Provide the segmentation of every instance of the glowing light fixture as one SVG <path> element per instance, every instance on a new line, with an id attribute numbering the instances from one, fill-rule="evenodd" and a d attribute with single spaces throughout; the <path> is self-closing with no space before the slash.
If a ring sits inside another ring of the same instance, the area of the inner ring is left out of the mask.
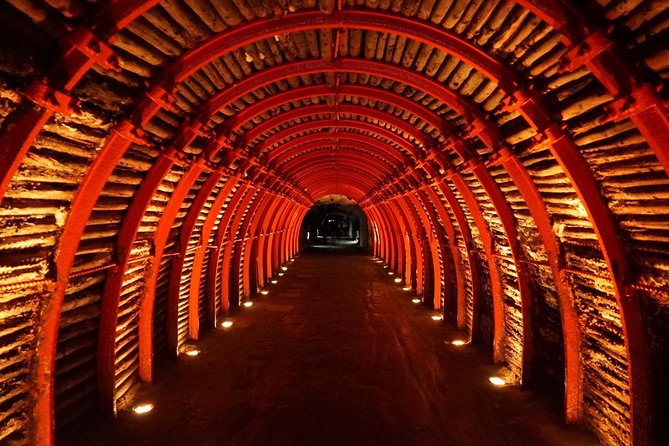
<path id="1" fill-rule="evenodd" d="M 497 376 L 491 376 L 493 377 L 489 377 L 489 382 L 496 386 L 504 386 L 506 383 L 507 382 L 503 379 Z"/>
<path id="2" fill-rule="evenodd" d="M 253 302 L 251 301 L 245 301 L 243 304 L 243 306 L 249 308 L 253 306 Z"/>
<path id="3" fill-rule="evenodd" d="M 416 304 L 421 303 L 421 299 L 417 298 L 413 298 L 415 299 L 412 299 L 412 302 Z"/>
<path id="4" fill-rule="evenodd" d="M 386 269 L 389 267 L 386 265 L 384 265 L 383 268 Z"/>
<path id="5" fill-rule="evenodd" d="M 288 268 L 286 266 L 282 266 L 281 268 L 283 271 L 287 271 Z"/>
<path id="6" fill-rule="evenodd" d="M 283 272 L 279 272 L 278 275 L 279 276 L 284 276 L 284 273 Z"/>
<path id="7" fill-rule="evenodd" d="M 271 280 L 272 285 L 273 284 L 277 284 L 278 282 L 278 280 L 274 279 L 275 280 Z"/>
<path id="8" fill-rule="evenodd" d="M 200 351 L 196 349 L 190 349 L 185 352 L 186 355 L 189 356 L 194 357 L 199 355 Z"/>
<path id="9" fill-rule="evenodd" d="M 154 409 L 154 405 L 150 403 L 143 403 L 133 407 L 133 411 L 137 414 L 145 414 L 150 412 Z"/>
<path id="10" fill-rule="evenodd" d="M 262 290 L 261 289 L 260 294 L 264 295 L 268 295 L 269 293 L 269 291 L 267 290 Z"/>
<path id="11" fill-rule="evenodd" d="M 407 286 L 405 287 L 403 287 L 403 291 L 411 291 L 412 288 Z"/>
<path id="12" fill-rule="evenodd" d="M 394 279 L 394 282 L 397 283 L 401 283 L 402 281 L 402 279 L 398 277 Z"/>
<path id="13" fill-rule="evenodd" d="M 457 339 L 452 341 L 451 344 L 455 346 L 462 346 L 466 344 L 467 342 L 463 340 Z"/>
<path id="14" fill-rule="evenodd" d="M 439 321 L 443 319 L 443 316 L 441 315 L 432 315 L 432 320 L 437 321 Z"/>
<path id="15" fill-rule="evenodd" d="M 394 275 L 394 272 L 390 271 L 388 273 L 389 277 L 390 276 Z"/>
<path id="16" fill-rule="evenodd" d="M 224 328 L 229 328 L 233 326 L 233 322 L 229 320 L 228 320 L 221 322 L 221 326 Z"/>

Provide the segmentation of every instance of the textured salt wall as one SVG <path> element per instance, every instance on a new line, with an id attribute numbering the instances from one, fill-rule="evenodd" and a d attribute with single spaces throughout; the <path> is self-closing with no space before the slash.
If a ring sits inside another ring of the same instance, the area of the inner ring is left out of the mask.
<path id="1" fill-rule="evenodd" d="M 69 202 L 81 178 L 118 117 L 124 115 L 144 83 L 185 50 L 231 26 L 272 14 L 283 5 L 177 0 L 157 5 L 116 35 L 115 49 L 122 58 L 120 74 L 95 66 L 72 93 L 84 103 L 74 116 L 56 115 L 42 131 L 14 179 L 0 210 L 0 286 L 32 280 L 48 280 L 3 294 L 2 332 L 7 340 L 2 363 L 9 377 L 0 391 L 3 419 L 11 428 L 7 438 L 20 442 L 27 434 L 22 424 L 30 412 L 29 379 L 41 302 L 48 298 L 54 249 L 69 211 Z M 365 2 L 364 7 L 385 9 L 437 23 L 478 44 L 513 68 L 523 81 L 530 82 L 576 142 L 612 212 L 629 255 L 631 293 L 642 303 L 652 350 L 655 391 L 660 409 L 667 406 L 669 394 L 661 379 L 666 373 L 667 294 L 657 290 L 669 286 L 667 205 L 669 180 L 629 118 L 612 121 L 606 106 L 614 99 L 585 67 L 561 73 L 558 60 L 567 51 L 557 32 L 515 3 L 507 1 L 445 1 Z M 583 331 L 582 357 L 585 366 L 586 412 L 590 424 L 605 444 L 625 444 L 629 400 L 621 322 L 596 236 L 578 196 L 547 148 L 531 144 L 534 133 L 516 111 L 506 111 L 499 102 L 506 94 L 493 81 L 457 58 L 407 38 L 379 32 L 343 30 L 338 55 L 389 61 L 424 73 L 473 101 L 502 127 L 502 135 L 522 161 L 546 202 L 566 268 L 592 275 L 568 275 Z M 214 60 L 176 86 L 174 110 L 162 111 L 145 127 L 156 139 L 155 148 L 133 148 L 123 159 L 96 206 L 75 261 L 75 273 L 107 264 L 113 257 L 117 233 L 132 195 L 160 148 L 197 107 L 216 92 L 266 67 L 304 58 L 330 58 L 334 34 L 323 31 L 305 31 L 263 40 Z M 92 404 L 95 384 L 96 327 L 105 270 L 71 279 L 62 315 L 56 371 L 56 407 L 58 423 L 66 423 Z M 0 115 L 3 119 L 32 105 L 21 96 L 29 80 L 46 74 L 59 53 L 52 42 L 65 33 L 65 24 L 71 21 L 47 3 L 13 1 L 22 12 L 2 4 L 3 35 L 22 35 L 17 43 L 0 47 Z M 669 77 L 666 8 L 662 1 L 614 1 L 592 4 L 594 11 L 617 26 L 615 37 L 624 41 L 632 55 L 646 61 L 662 85 Z M 561 324 L 552 276 L 546 266 L 530 265 L 537 377 L 546 377 L 559 389 L 563 372 Z M 496 243 L 496 264 L 503 281 L 505 329 L 505 357 L 511 373 L 518 376 L 522 337 L 515 266 L 508 260 L 509 247 L 492 206 L 476 179 L 467 175 Z M 475 298 L 482 302 L 481 324 L 484 344 L 492 344 L 491 279 L 476 226 L 459 192 L 453 189 L 465 211 L 474 242 L 469 260 L 462 240 L 456 240 L 466 280 L 467 324 L 471 327 Z M 440 132 L 420 118 L 383 102 L 353 97 L 299 100 L 269 111 L 236 130 L 233 139 L 240 140 L 249 129 L 276 114 L 315 103 L 359 104 L 394 113 L 443 142 Z M 534 227 L 514 185 L 501 168 L 492 173 L 511 208 L 521 237 L 522 257 L 542 263 L 546 260 Z M 424 92 L 370 75 L 344 73 L 339 82 L 380 86 L 402 94 L 429 107 L 458 129 L 465 130 L 465 119 Z M 207 125 L 212 127 L 252 104 L 293 87 L 335 82 L 334 74 L 296 76 L 259 89 L 231 103 Z M 156 327 L 165 325 L 165 301 L 172 257 L 163 258 L 157 288 Z M 126 290 L 121 329 L 132 333 L 133 283 Z M 174 250 L 180 223 L 198 186 L 194 186 L 176 221 L 165 252 Z M 153 226 L 149 224 L 136 247 L 136 256 L 146 255 Z M 475 296 L 468 265 L 475 261 L 480 272 L 480 292 Z M 123 360 L 133 358 L 134 340 L 119 351 Z M 479 155 L 490 153 L 475 136 L 470 138 Z M 319 115 L 285 124 L 283 128 L 331 116 Z M 157 349 L 165 345 L 164 332 L 155 331 Z M 141 280 L 142 264 L 134 265 L 129 274 Z M 295 10 L 317 6 L 310 1 L 290 7 Z M 451 163 L 460 165 L 459 157 L 450 152 Z M 133 376 L 127 363 L 118 366 Z M 197 143 L 186 151 L 200 153 Z M 668 435 L 659 421 L 661 439 Z M 149 210 L 155 223 L 157 207 Z M 369 119 L 342 114 L 340 118 Z"/>

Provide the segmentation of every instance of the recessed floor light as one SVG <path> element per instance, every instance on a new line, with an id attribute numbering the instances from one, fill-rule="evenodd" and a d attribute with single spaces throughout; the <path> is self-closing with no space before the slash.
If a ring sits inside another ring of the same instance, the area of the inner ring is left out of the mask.
<path id="1" fill-rule="evenodd" d="M 458 340 L 460 339 L 451 341 L 451 344 L 455 346 L 462 346 L 466 344 L 467 342 L 463 340 Z"/>
<path id="2" fill-rule="evenodd" d="M 496 386 L 504 386 L 506 383 L 507 382 L 503 379 L 497 376 L 491 376 L 493 377 L 489 377 L 489 382 Z"/>
<path id="3" fill-rule="evenodd" d="M 402 281 L 402 279 L 398 277 L 399 278 L 395 278 L 394 281 L 396 283 L 401 283 Z"/>
<path id="4" fill-rule="evenodd" d="M 221 326 L 224 328 L 229 328 L 233 326 L 233 322 L 228 320 L 221 322 Z"/>
<path id="5" fill-rule="evenodd" d="M 432 320 L 437 321 L 441 321 L 443 318 L 443 316 L 439 315 L 432 315 Z"/>
<path id="6" fill-rule="evenodd" d="M 413 298 L 415 299 L 412 299 L 412 302 L 416 304 L 421 303 L 421 299 L 417 298 Z"/>
<path id="7" fill-rule="evenodd" d="M 150 403 L 143 403 L 133 407 L 133 411 L 137 414 L 145 414 L 150 412 L 154 409 L 154 405 Z"/>
<path id="8" fill-rule="evenodd" d="M 253 306 L 253 302 L 251 301 L 245 301 L 243 304 L 243 306 L 248 308 Z"/>
<path id="9" fill-rule="evenodd" d="M 260 294 L 264 295 L 268 295 L 269 293 L 269 291 L 267 290 L 262 290 L 261 289 Z"/>

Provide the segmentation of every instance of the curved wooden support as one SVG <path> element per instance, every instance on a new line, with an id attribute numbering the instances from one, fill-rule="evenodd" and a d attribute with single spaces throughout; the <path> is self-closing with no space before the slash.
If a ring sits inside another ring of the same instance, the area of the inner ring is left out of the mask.
<path id="1" fill-rule="evenodd" d="M 239 183 L 239 176 L 229 177 L 217 195 L 212 205 L 202 226 L 199 243 L 204 249 L 201 249 L 202 255 L 195 258 L 193 268 L 202 270 L 205 257 L 210 246 L 208 244 L 214 227 L 224 205 L 230 196 L 233 190 Z M 211 288 L 208 288 L 206 304 L 203 310 L 205 313 L 205 319 L 209 328 L 215 328 L 216 322 L 215 293 L 211 292 Z M 200 325 L 195 323 L 194 318 L 199 318 L 199 308 L 193 308 L 189 306 L 189 330 L 192 338 L 195 333 L 190 328 Z M 200 288 L 200 277 L 196 278 L 191 276 L 191 289 Z M 209 278 L 212 268 L 215 272 L 216 266 L 209 263 L 209 267 L 207 273 Z M 195 305 L 195 302 L 190 302 L 190 305 Z"/>
<path id="2" fill-rule="evenodd" d="M 585 65 L 615 99 L 612 103 L 607 105 L 607 119 L 616 121 L 630 117 L 657 157 L 664 170 L 669 172 L 669 112 L 663 103 L 657 87 L 659 83 L 650 76 L 641 55 L 636 60 L 632 53 L 625 48 L 605 29 L 604 22 L 596 18 L 591 18 L 585 10 L 581 10 L 577 4 L 563 0 L 542 0 L 538 2 L 530 0 L 517 0 L 518 4 L 531 11 L 559 32 L 562 36 L 562 41 L 569 49 L 562 59 L 560 68 L 564 71 L 573 71 Z M 648 419 L 637 419 L 636 422 L 641 424 L 632 430 L 632 440 L 634 445 L 649 443 L 649 432 Z M 642 411 L 647 415 L 647 408 Z"/>
<path id="3" fill-rule="evenodd" d="M 293 159 L 287 163 L 286 173 L 291 171 L 296 172 L 301 172 L 316 169 L 329 169 L 338 170 L 342 165 L 351 166 L 361 171 L 368 170 L 368 175 L 376 179 L 379 183 L 393 174 L 394 170 L 373 157 L 364 154 L 354 147 L 349 148 L 345 147 L 337 147 L 335 154 L 331 153 L 323 153 L 332 149 L 316 149 L 321 153 L 308 152 Z"/>
<path id="4" fill-rule="evenodd" d="M 408 253 L 405 260 L 404 279 L 404 285 L 408 287 L 413 287 L 413 282 L 421 282 L 420 286 L 416 285 L 416 289 L 419 294 L 422 294 L 423 268 L 422 259 L 423 244 L 420 223 L 416 221 L 416 217 L 405 204 L 402 200 L 394 199 L 390 201 L 395 208 L 397 213 L 401 218 L 406 231 L 403 235 L 405 246 L 405 252 Z"/>
<path id="5" fill-rule="evenodd" d="M 336 139 L 342 134 L 342 138 L 356 140 L 357 133 L 344 130 L 348 128 L 370 133 L 388 139 L 398 136 L 389 130 L 381 131 L 378 126 L 351 119 L 333 119 L 331 120 L 319 120 L 298 124 L 278 132 L 266 139 L 253 149 L 252 156 L 257 156 L 263 162 L 271 162 L 274 158 L 288 150 L 298 143 L 304 143 L 311 142 L 317 136 L 307 136 L 297 139 L 291 143 L 283 144 L 276 149 L 269 151 L 269 155 L 263 156 L 264 152 L 281 142 L 298 134 L 330 128 L 338 129 L 336 134 L 329 135 L 331 139 Z M 388 164 L 403 165 L 408 162 L 406 156 L 396 150 L 392 150 L 383 146 L 378 146 L 371 152 L 383 159 L 387 158 L 394 160 Z M 409 153 L 418 153 L 417 149 L 410 143 L 403 139 L 398 139 L 397 144 Z M 291 154 L 277 161 L 272 165 L 280 164 L 295 154 Z M 388 113 L 379 112 L 384 116 L 391 117 Z"/>
<path id="6" fill-rule="evenodd" d="M 247 183 L 242 183 L 240 187 L 233 193 L 229 202 L 219 221 L 214 240 L 213 249 L 210 250 L 209 256 L 208 288 L 210 297 L 213 301 L 214 305 L 217 298 L 219 298 L 221 303 L 221 312 L 226 315 L 229 311 L 229 301 L 223 298 L 223 290 L 219 293 L 217 286 L 217 277 L 221 268 L 219 268 L 220 259 L 223 254 L 222 249 L 223 244 L 232 219 L 238 208 L 245 209 L 247 204 L 255 194 L 253 187 Z M 223 276 L 221 282 L 221 288 L 227 287 L 227 276 Z"/>
<path id="7" fill-rule="evenodd" d="M 292 232 L 295 227 L 296 223 L 299 219 L 300 214 L 297 205 L 293 202 L 291 211 L 287 220 L 285 224 L 285 228 L 281 235 L 281 244 L 280 251 L 281 255 L 279 264 L 280 266 L 284 265 L 290 257 L 291 253 L 291 247 L 293 240 L 292 236 Z"/>
<path id="8" fill-rule="evenodd" d="M 421 222 L 427 238 L 423 245 L 426 249 L 424 251 L 426 260 L 428 256 L 432 266 L 432 275 L 426 274 L 432 282 L 432 299 L 431 304 L 434 309 L 441 308 L 441 272 L 442 267 L 441 256 L 446 260 L 443 262 L 444 278 L 444 282 L 450 284 L 450 267 L 441 243 L 444 239 L 440 226 L 435 225 L 434 221 L 430 219 L 423 206 L 416 196 L 416 193 L 408 193 L 402 197 L 407 206 L 412 206 L 419 218 Z M 419 295 L 429 298 L 430 296 L 425 294 L 417 288 L 416 290 Z M 451 286 L 447 286 L 449 294 Z"/>
<path id="9" fill-rule="evenodd" d="M 98 382 L 101 398 L 106 407 L 115 410 L 115 382 L 116 334 L 119 302 L 125 274 L 131 254 L 133 244 L 149 203 L 155 194 L 165 174 L 174 165 L 174 161 L 167 153 L 162 153 L 155 162 L 137 191 L 124 220 L 119 233 L 117 244 L 116 260 L 117 268 L 108 275 L 103 294 L 98 339 Z M 150 375 L 141 377 L 150 379 Z"/>
<path id="10" fill-rule="evenodd" d="M 139 318 L 140 375 L 146 382 L 151 382 L 153 374 L 153 333 L 155 290 L 163 254 L 172 226 L 184 200 L 199 176 L 203 170 L 203 165 L 194 163 L 183 176 L 172 193 L 168 202 L 161 215 L 158 226 L 153 237 L 153 255 L 147 270 L 140 303 Z M 168 352 L 174 356 L 178 355 L 178 293 L 176 299 L 168 300 L 167 305 L 167 336 Z"/>
<path id="11" fill-rule="evenodd" d="M 287 244 L 286 241 L 288 232 L 292 222 L 296 217 L 297 206 L 293 203 L 288 203 L 287 210 L 281 225 L 281 229 L 278 235 L 275 239 L 276 253 L 276 258 L 275 271 L 285 264 L 287 256 L 286 253 L 286 248 Z"/>
<path id="12" fill-rule="evenodd" d="M 381 204 L 373 209 L 378 214 L 378 218 L 382 221 L 385 228 L 385 233 L 387 237 L 387 259 L 386 263 L 389 269 L 394 271 L 398 271 L 398 265 L 402 263 L 399 261 L 401 247 L 398 242 L 395 227 L 391 226 L 392 221 Z"/>
<path id="13" fill-rule="evenodd" d="M 223 241 L 222 246 L 222 253 L 223 259 L 221 269 L 222 278 L 221 285 L 221 302 L 226 301 L 229 309 L 233 309 L 238 307 L 240 303 L 238 292 L 233 285 L 238 284 L 236 279 L 230 280 L 229 271 L 231 271 L 236 259 L 233 255 L 233 250 L 236 255 L 241 247 L 241 240 L 238 236 L 242 223 L 245 218 L 251 218 L 257 204 L 261 202 L 266 192 L 253 186 L 253 191 L 247 193 L 237 210 L 232 216 L 228 228 L 228 238 Z M 235 247 L 238 243 L 240 246 Z"/>
<path id="14" fill-rule="evenodd" d="M 472 303 L 471 338 L 472 342 L 478 342 L 480 339 L 480 329 L 479 318 L 480 314 L 481 282 L 478 261 L 472 254 L 473 244 L 473 239 L 470 227 L 463 210 L 459 202 L 448 185 L 443 181 L 437 181 L 436 186 L 443 197 L 444 197 L 453 213 L 465 245 L 465 252 L 467 253 L 470 269 L 472 292 Z M 463 329 L 466 325 L 465 302 L 458 302 L 458 327 Z M 431 198 L 439 200 L 434 191 L 429 188 L 425 190 Z"/>
<path id="15" fill-rule="evenodd" d="M 464 329 L 466 326 L 466 291 L 465 287 L 466 279 L 460 260 L 462 256 L 457 244 L 458 239 L 450 216 L 443 205 L 436 191 L 432 187 L 428 187 L 423 190 L 419 191 L 419 197 L 425 204 L 430 203 L 433 208 L 436 212 L 446 232 L 453 257 L 453 261 L 457 280 L 460 285 L 456 287 L 457 291 L 455 315 L 456 313 L 456 324 L 459 329 Z M 472 290 L 473 298 L 479 291 L 479 284 L 478 265 L 472 257 L 471 250 L 471 236 L 470 229 L 465 220 L 457 215 L 464 217 L 461 209 L 453 208 L 449 201 L 449 204 L 456 219 L 456 224 L 461 235 L 464 244 L 463 249 L 466 257 Z"/>
<path id="16" fill-rule="evenodd" d="M 251 247 L 253 243 L 253 236 L 258 220 L 261 219 L 268 203 L 272 198 L 270 194 L 266 192 L 259 192 L 258 196 L 251 205 L 240 225 L 236 242 L 237 246 L 234 250 L 233 264 L 232 269 L 233 273 L 232 290 L 241 290 L 240 299 L 251 297 L 250 284 L 250 265 L 253 260 L 250 256 Z"/>
<path id="17" fill-rule="evenodd" d="M 554 127 L 537 125 L 538 121 L 533 121 L 537 128 L 550 138 L 552 151 L 566 170 L 580 197 L 586 205 L 602 247 L 609 271 L 614 279 L 616 295 L 622 318 L 630 371 L 630 385 L 632 396 L 633 438 L 636 444 L 644 444 L 641 437 L 648 432 L 646 424 L 650 394 L 648 387 L 648 348 L 637 303 L 631 300 L 625 291 L 626 279 L 625 257 L 615 234 L 615 225 L 599 194 L 591 173 L 584 171 L 585 164 L 572 143 L 565 139 L 565 133 Z M 417 23 L 416 19 L 398 18 L 394 25 L 403 25 L 392 30 L 391 15 L 379 12 L 365 13 L 346 11 L 329 18 L 323 16 L 324 23 L 311 22 L 307 25 L 296 23 L 304 16 L 297 14 L 288 18 L 272 19 L 252 24 L 269 37 L 274 33 L 305 29 L 300 27 L 360 27 L 366 29 L 405 33 L 407 37 L 415 38 L 459 56 L 488 75 L 497 76 L 503 80 L 500 84 L 512 91 L 515 97 L 521 99 L 524 93 L 519 89 L 513 90 L 518 84 L 504 66 L 497 67 L 493 58 L 481 58 L 477 51 L 481 51 L 471 45 L 461 48 L 463 42 L 434 26 Z M 40 394 L 37 411 L 39 419 L 40 431 L 44 430 L 44 422 L 51 424 L 50 412 L 51 402 L 51 380 L 59 314 L 62 298 L 55 298 L 49 306 L 44 327 L 45 333 L 40 335 L 40 352 L 38 360 L 38 375 Z M 227 52 L 258 39 L 260 35 L 249 31 L 253 29 L 244 25 L 229 33 L 224 33 L 224 38 L 206 42 L 197 49 L 214 58 L 216 43 Z M 75 236 L 82 227 L 69 226 L 73 216 L 89 215 L 95 200 L 83 203 L 76 198 L 63 237 L 73 242 L 75 253 L 79 238 Z M 181 65 L 178 76 L 174 76 L 175 80 L 184 78 L 199 68 L 197 59 L 191 59 L 189 64 L 180 63 L 193 55 L 193 51 L 173 65 L 162 78 L 168 79 L 175 74 L 176 66 Z M 72 260 L 64 256 L 63 268 L 59 267 L 57 293 L 64 293 Z M 140 109 L 137 113 L 143 123 L 152 116 L 149 107 Z M 530 101 L 522 110 L 525 116 L 536 114 L 535 104 Z M 651 142 L 654 147 L 663 147 L 666 152 L 667 144 Z M 649 119 L 656 115 L 656 108 L 651 108 Z M 108 175 L 98 180 L 103 186 Z M 135 15 L 141 7 L 131 7 Z M 110 159 L 114 157 L 100 154 L 100 158 Z M 245 38 L 238 41 L 224 39 L 238 39 L 246 33 Z M 116 11 L 126 11 L 124 6 Z M 470 59 L 464 59 L 467 54 L 471 54 Z M 53 441 L 46 438 L 44 444 Z M 658 132 L 664 136 L 668 132 Z M 545 2 L 533 2 L 538 5 Z"/>
<path id="18" fill-rule="evenodd" d="M 264 208 L 249 230 L 249 236 L 251 239 L 245 250 L 245 257 L 250 256 L 251 262 L 245 262 L 244 273 L 244 296 L 247 297 L 265 286 L 266 280 L 264 276 L 264 254 L 263 249 L 267 228 L 277 208 L 282 202 L 281 197 L 273 197 L 275 198 L 267 201 Z M 255 277 L 255 283 L 253 287 L 251 284 L 251 276 L 252 270 Z M 252 261 L 254 268 L 250 269 Z"/>
<path id="19" fill-rule="evenodd" d="M 213 172 L 207 179 L 198 192 L 183 222 L 177 247 L 178 255 L 172 261 L 172 265 L 168 287 L 168 302 L 178 302 L 181 288 L 184 262 L 188 253 L 189 243 L 203 207 L 214 189 L 221 180 L 221 173 Z M 189 336 L 193 339 L 198 339 L 199 333 L 199 287 L 202 264 L 202 260 L 207 247 L 199 243 L 195 249 L 191 278 L 189 284 Z"/>
<path id="20" fill-rule="evenodd" d="M 263 239 L 260 248 L 262 255 L 259 263 L 262 267 L 264 281 L 265 283 L 273 276 L 274 272 L 272 268 L 272 247 L 274 236 L 274 232 L 278 226 L 281 217 L 286 210 L 287 204 L 285 200 L 281 200 L 272 215 L 271 215 L 267 225 L 264 230 L 265 235 Z"/>

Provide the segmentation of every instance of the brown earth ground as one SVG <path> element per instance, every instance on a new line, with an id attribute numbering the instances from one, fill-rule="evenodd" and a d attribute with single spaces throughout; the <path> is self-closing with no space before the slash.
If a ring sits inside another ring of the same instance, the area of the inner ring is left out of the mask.
<path id="1" fill-rule="evenodd" d="M 312 250 L 299 256 L 267 296 L 258 297 L 251 309 L 240 309 L 232 318 L 235 326 L 206 334 L 196 346 L 202 351 L 198 357 L 181 356 L 176 364 L 158 373 L 155 383 L 139 392 L 137 400 L 155 403 L 154 412 L 139 416 L 126 409 L 113 421 L 92 416 L 84 425 L 72 426 L 58 437 L 59 445 L 388 445 L 511 445 L 518 446 L 598 444 L 587 432 L 563 425 L 558 407 L 553 407 L 517 387 L 494 388 L 487 379 L 496 372 L 486 352 L 471 346 L 455 347 L 447 343 L 459 334 L 448 324 L 432 321 L 430 310 L 410 302 L 410 293 L 404 292 L 371 257 L 351 250 Z"/>

